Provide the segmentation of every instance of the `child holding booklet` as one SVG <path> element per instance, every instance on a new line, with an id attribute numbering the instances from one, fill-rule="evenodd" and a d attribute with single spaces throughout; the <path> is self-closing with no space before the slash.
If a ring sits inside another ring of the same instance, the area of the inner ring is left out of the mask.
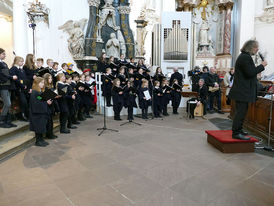
<path id="1" fill-rule="evenodd" d="M 33 82 L 32 91 L 31 95 L 30 96 L 30 130 L 35 132 L 36 141 L 34 145 L 44 147 L 49 144 L 43 138 L 43 134 L 47 133 L 47 124 L 49 117 L 50 113 L 48 105 L 52 105 L 52 100 L 42 101 L 42 99 L 40 96 L 44 90 L 45 88 L 44 79 L 40 77 L 36 77 Z"/>
<path id="2" fill-rule="evenodd" d="M 144 119 L 148 119 L 147 115 L 148 113 L 148 108 L 151 103 L 151 96 L 149 92 L 148 86 L 148 82 L 145 78 L 144 80 L 143 78 L 141 88 L 139 90 L 139 106 L 142 110 L 142 118 Z"/>

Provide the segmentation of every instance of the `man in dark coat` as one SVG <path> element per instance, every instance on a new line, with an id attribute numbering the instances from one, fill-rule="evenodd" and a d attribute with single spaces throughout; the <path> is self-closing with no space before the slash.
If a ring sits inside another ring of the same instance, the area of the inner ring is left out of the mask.
<path id="1" fill-rule="evenodd" d="M 260 65 L 256 67 L 253 60 L 251 56 L 257 53 L 259 46 L 257 41 L 253 40 L 250 40 L 246 42 L 241 50 L 241 54 L 238 57 L 235 64 L 235 69 L 234 80 L 233 85 L 230 91 L 229 96 L 231 99 L 235 100 L 236 104 L 236 109 L 232 127 L 233 135 L 231 136 L 235 139 L 248 140 L 251 138 L 246 137 L 247 133 L 242 131 L 243 122 L 246 114 L 248 110 L 248 103 L 255 102 L 257 95 L 257 74 L 263 71 L 268 62 L 264 61 Z"/>
<path id="2" fill-rule="evenodd" d="M 221 109 L 221 90 L 220 85 L 222 81 L 219 77 L 217 73 L 216 74 L 216 69 L 213 67 L 211 67 L 207 79 L 205 80 L 206 84 L 206 85 L 209 89 L 208 96 L 209 94 L 209 111 L 210 113 L 214 113 L 214 99 L 216 99 L 218 111 L 218 113 L 223 114 L 222 110 Z"/>
<path id="3" fill-rule="evenodd" d="M 179 74 L 178 68 L 174 68 L 173 70 L 174 72 L 171 76 L 170 81 L 170 85 L 174 84 L 173 83 L 173 80 L 176 79 L 178 80 L 178 83 L 181 87 L 183 83 L 183 76 L 180 72 Z"/>

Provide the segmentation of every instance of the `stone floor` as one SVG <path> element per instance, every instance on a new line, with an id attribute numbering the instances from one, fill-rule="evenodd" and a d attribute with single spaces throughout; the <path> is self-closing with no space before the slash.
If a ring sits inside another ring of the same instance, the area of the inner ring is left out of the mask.
<path id="1" fill-rule="evenodd" d="M 50 141 L 50 145 L 45 148 L 31 147 L 0 164 L 0 206 L 122 206 L 256 206 L 274 205 L 274 159 L 269 157 L 254 153 L 250 154 L 223 154 L 207 143 L 204 129 L 218 129 L 214 124 L 207 120 L 199 119 L 187 121 L 179 116 L 172 115 L 162 120 L 158 119 L 146 121 L 135 118 L 142 126 L 132 125 L 120 126 L 120 122 L 108 121 L 108 128 L 118 129 L 120 133 L 108 132 L 99 137 L 96 129 L 102 126 L 103 118 L 98 116 L 83 123 L 69 135 L 59 135 L 57 140 Z M 218 115 L 208 115 L 208 118 L 219 117 L 224 119 L 228 115 Z"/>

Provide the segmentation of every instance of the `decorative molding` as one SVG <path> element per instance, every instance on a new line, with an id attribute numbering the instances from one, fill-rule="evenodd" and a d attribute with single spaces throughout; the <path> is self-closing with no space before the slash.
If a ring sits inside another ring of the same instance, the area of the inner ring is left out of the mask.
<path id="1" fill-rule="evenodd" d="M 119 13 L 122 14 L 130 14 L 131 10 L 132 9 L 128 6 L 119 6 L 118 9 Z"/>
<path id="2" fill-rule="evenodd" d="M 90 6 L 98 7 L 100 4 L 100 0 L 88 0 L 89 7 Z"/>
<path id="3" fill-rule="evenodd" d="M 273 23 L 274 21 L 274 5 L 270 6 L 265 7 L 264 12 L 261 16 L 255 18 L 263 22 L 269 23 Z"/>
<path id="4" fill-rule="evenodd" d="M 13 17 L 12 16 L 2 15 L 0 13 L 0 20 L 1 18 L 7 20 L 5 21 L 12 22 L 13 21 Z"/>

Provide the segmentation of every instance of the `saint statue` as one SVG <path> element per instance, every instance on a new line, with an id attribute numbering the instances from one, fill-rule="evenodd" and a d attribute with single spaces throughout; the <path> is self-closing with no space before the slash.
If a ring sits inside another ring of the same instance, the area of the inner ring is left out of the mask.
<path id="1" fill-rule="evenodd" d="M 120 56 L 120 45 L 119 41 L 116 37 L 115 33 L 111 33 L 110 35 L 110 39 L 107 41 L 106 46 L 106 55 L 108 56 L 112 56 L 116 58 L 119 58 Z"/>
<path id="2" fill-rule="evenodd" d="M 110 27 L 114 29 L 116 32 L 119 28 L 120 30 L 120 27 L 116 25 L 116 17 L 115 8 L 113 6 L 113 0 L 105 0 L 105 5 L 103 6 L 99 16 L 98 31 L 98 41 L 102 41 L 101 37 L 101 33 L 102 27 L 106 24 Z"/>
<path id="3" fill-rule="evenodd" d="M 199 43 L 201 46 L 204 45 L 209 45 L 208 36 L 209 27 L 207 22 L 205 21 L 203 21 L 200 29 L 200 39 Z"/>

